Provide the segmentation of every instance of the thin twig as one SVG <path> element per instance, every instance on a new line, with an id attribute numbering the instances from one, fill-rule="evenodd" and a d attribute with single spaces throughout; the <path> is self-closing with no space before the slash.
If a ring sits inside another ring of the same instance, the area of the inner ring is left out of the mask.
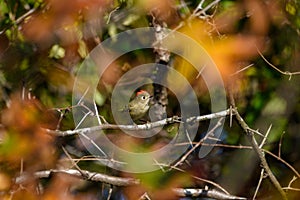
<path id="1" fill-rule="evenodd" d="M 279 157 L 271 152 L 267 150 L 263 149 L 263 151 L 275 158 L 283 163 L 293 171 L 296 175 L 296 176 L 300 178 L 300 173 L 291 165 L 280 157 Z"/>
<path id="2" fill-rule="evenodd" d="M 201 0 L 196 8 L 194 12 L 201 10 L 203 6 L 203 4 L 205 0 Z"/>
<path id="3" fill-rule="evenodd" d="M 108 14 L 108 17 L 106 23 L 107 24 L 111 23 L 110 22 L 111 17 L 113 13 L 117 11 L 120 7 L 119 6 L 115 8 Z"/>
<path id="4" fill-rule="evenodd" d="M 230 114 L 229 127 L 232 127 L 232 116 L 233 118 L 232 106 L 230 104 Z"/>
<path id="5" fill-rule="evenodd" d="M 221 0 L 216 0 L 212 2 L 203 9 L 202 10 L 199 6 L 200 5 L 200 3 L 197 8 L 199 7 L 201 10 L 200 11 L 197 9 L 195 9 L 194 13 L 193 11 L 193 16 L 197 16 L 204 15 L 206 12 L 207 11 L 214 6 L 218 4 Z M 202 5 L 201 6 L 202 8 Z"/>
<path id="6" fill-rule="evenodd" d="M 223 118 L 221 118 L 213 128 L 208 132 L 204 138 L 203 138 L 195 145 L 186 153 L 182 156 L 180 160 L 173 165 L 173 167 L 176 167 L 185 161 L 190 154 L 195 151 L 195 149 L 199 147 L 212 133 L 213 135 L 213 133 L 218 127 L 222 125 L 221 120 L 223 120 Z"/>
<path id="7" fill-rule="evenodd" d="M 264 173 L 265 171 L 263 167 L 261 170 L 260 178 L 257 186 L 254 194 L 252 199 L 255 200 L 256 197 L 261 184 L 264 177 Z"/>
<path id="8" fill-rule="evenodd" d="M 257 51 L 263 60 L 271 67 L 280 73 L 284 75 L 285 75 L 289 76 L 289 80 L 291 79 L 292 75 L 300 75 L 300 72 L 295 72 L 283 71 L 278 68 L 266 59 L 259 50 L 257 47 Z"/>
<path id="9" fill-rule="evenodd" d="M 294 188 L 291 186 L 293 182 L 297 180 L 298 178 L 294 176 L 293 178 L 289 183 L 287 187 L 283 187 L 284 190 L 289 190 L 296 191 L 300 192 L 300 188 Z"/>
<path id="10" fill-rule="evenodd" d="M 245 67 L 244 67 L 241 69 L 230 75 L 231 76 L 237 75 L 238 74 L 243 71 L 244 71 L 249 68 L 253 66 L 254 66 L 254 64 L 250 64 L 248 65 Z"/>
<path id="11" fill-rule="evenodd" d="M 192 178 L 198 180 L 209 184 L 219 189 L 225 193 L 226 194 L 231 194 L 228 191 L 217 183 L 213 182 L 213 181 L 202 178 L 192 175 L 189 174 Z M 159 163 L 159 166 L 165 167 L 169 167 L 168 168 L 176 170 L 180 172 L 186 173 L 186 171 L 180 168 L 173 166 L 167 165 L 163 163 Z"/>
<path id="12" fill-rule="evenodd" d="M 81 171 L 81 170 L 79 166 L 77 164 L 72 158 L 71 156 L 63 146 L 62 145 L 62 149 L 67 157 L 68 157 L 68 160 L 73 164 L 72 169 L 73 167 L 73 165 L 78 171 L 82 172 Z M 83 172 L 82 174 L 84 174 Z"/>
<path id="13" fill-rule="evenodd" d="M 110 199 L 112 195 L 113 188 L 111 186 L 109 189 L 108 195 L 106 199 L 109 200 L 110 200 Z"/>
<path id="14" fill-rule="evenodd" d="M 288 187 L 291 187 L 292 183 L 298 179 L 297 177 L 293 176 L 292 180 L 289 182 Z"/>
<path id="15" fill-rule="evenodd" d="M 79 134 L 82 136 L 92 144 L 98 151 L 102 153 L 102 155 L 108 158 L 108 155 L 96 144 L 94 140 L 93 140 L 84 133 L 80 132 Z"/>
<path id="16" fill-rule="evenodd" d="M 117 166 L 121 166 L 127 164 L 126 162 L 119 161 L 115 160 L 112 158 L 105 158 L 97 156 L 91 155 L 87 156 L 84 156 L 80 158 L 74 158 L 73 160 L 77 163 L 79 163 L 81 161 L 100 161 L 102 163 L 110 163 L 112 165 Z"/>
<path id="17" fill-rule="evenodd" d="M 290 190 L 300 192 L 300 188 L 286 187 L 281 188 L 285 190 Z"/>
<path id="18" fill-rule="evenodd" d="M 269 134 L 272 127 L 272 124 L 271 124 L 268 129 L 266 133 L 264 138 L 263 139 L 260 145 L 259 144 L 259 148 L 262 148 L 264 145 Z"/>
<path id="19" fill-rule="evenodd" d="M 281 135 L 280 140 L 278 147 L 278 157 L 281 157 L 281 149 L 283 137 L 285 133 L 285 132 Z"/>
<path id="20" fill-rule="evenodd" d="M 175 32 L 184 26 L 191 21 L 197 17 L 201 15 L 205 15 L 208 10 L 219 3 L 222 0 L 216 0 L 212 2 L 203 9 L 202 9 L 201 8 L 202 7 L 201 2 L 199 3 L 197 8 L 200 8 L 194 10 L 194 12 L 188 17 L 187 21 L 181 21 L 175 28 L 174 27 L 170 33 L 165 35 L 162 39 L 166 38 L 166 37 Z M 154 44 L 155 45 L 157 42 L 154 43 Z M 200 11 L 199 9 L 200 9 L 201 9 Z"/>

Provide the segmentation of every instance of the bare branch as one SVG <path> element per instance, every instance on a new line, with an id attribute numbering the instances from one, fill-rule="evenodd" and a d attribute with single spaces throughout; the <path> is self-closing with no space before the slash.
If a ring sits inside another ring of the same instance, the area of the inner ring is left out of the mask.
<path id="1" fill-rule="evenodd" d="M 70 162 L 71 162 L 72 166 L 71 168 L 75 167 L 78 171 L 82 171 L 81 170 L 80 168 L 75 161 L 73 160 L 71 156 L 63 146 L 62 145 L 62 149 L 65 154 Z"/>
<path id="2" fill-rule="evenodd" d="M 281 195 L 283 199 L 287 200 L 287 198 L 286 194 L 282 188 L 280 184 L 272 172 L 265 158 L 265 155 L 263 150 L 259 147 L 255 138 L 254 135 L 255 132 L 250 128 L 241 116 L 238 111 L 235 105 L 235 100 L 234 100 L 232 92 L 230 90 L 229 96 L 231 105 L 234 107 L 233 111 L 235 115 L 235 118 L 239 124 L 246 134 L 252 146 L 254 151 L 255 151 L 259 158 L 262 166 L 266 172 L 274 186 L 278 190 Z"/>
<path id="3" fill-rule="evenodd" d="M 239 197 L 228 194 L 223 193 L 219 191 L 212 189 L 213 190 L 205 189 L 193 189 L 195 188 L 189 189 L 176 188 L 172 190 L 178 195 L 176 196 L 185 197 L 206 197 L 223 200 L 245 200 L 247 199 L 243 197 Z"/>
<path id="4" fill-rule="evenodd" d="M 106 124 L 101 124 L 98 126 L 91 127 L 79 129 L 62 131 L 56 130 L 44 129 L 47 133 L 51 135 L 64 137 L 67 136 L 79 134 L 84 134 L 101 130 L 106 130 L 111 129 L 109 130 L 119 129 L 131 131 L 144 130 L 149 130 L 154 128 L 163 126 L 168 124 L 179 123 L 180 121 L 180 117 L 176 116 L 172 117 L 157 121 L 149 123 L 138 125 L 128 125 Z M 187 119 L 186 120 L 187 123 L 197 122 L 207 120 L 224 117 L 230 114 L 230 109 L 228 109 L 223 111 L 211 114 L 200 116 L 194 116 Z"/>
<path id="5" fill-rule="evenodd" d="M 291 187 L 291 184 L 298 179 L 298 178 L 294 176 L 290 182 L 289 181 L 288 187 Z"/>
<path id="6" fill-rule="evenodd" d="M 124 178 L 112 176 L 96 172 L 92 172 L 85 170 L 67 169 L 53 169 L 51 170 L 39 171 L 32 174 L 28 174 L 24 173 L 15 179 L 15 183 L 17 184 L 21 184 L 25 182 L 33 176 L 35 178 L 49 178 L 49 176 L 53 173 L 62 173 L 67 174 L 83 179 L 92 181 L 101 182 L 117 186 L 123 186 L 136 185 L 140 183 L 140 181 L 136 179 L 130 178 Z"/>
<path id="7" fill-rule="evenodd" d="M 290 190 L 300 192 L 300 188 L 286 187 L 281 188 L 285 190 Z"/>
<path id="8" fill-rule="evenodd" d="M 189 174 L 191 177 L 195 179 L 209 184 L 221 190 L 222 191 L 224 192 L 222 193 L 229 194 L 229 192 L 224 188 L 218 184 L 210 180 L 209 180 L 202 178 L 192 175 Z M 159 166 L 163 167 L 167 167 L 171 169 L 174 169 L 181 172 L 186 172 L 186 171 L 180 168 L 174 166 L 170 166 L 163 163 L 159 163 Z"/>
<path id="9" fill-rule="evenodd" d="M 101 182 L 117 186 L 127 186 L 140 184 L 139 180 L 131 178 L 124 178 L 106 175 L 101 173 L 92 172 L 85 170 L 67 169 L 63 170 L 56 169 L 51 170 L 39 171 L 32 174 L 28 174 L 24 173 L 15 179 L 15 184 L 21 184 L 32 178 L 32 176 L 35 178 L 49 178 L 52 173 L 62 173 L 67 174 L 83 179 L 92 181 Z M 238 197 L 231 195 L 225 190 L 226 193 L 222 192 L 212 189 L 213 190 L 203 189 L 188 189 L 176 188 L 172 190 L 179 196 L 191 196 L 195 197 L 198 196 L 214 198 L 221 199 L 233 199 L 242 200 L 247 199 L 242 197 Z M 143 195 L 141 199 L 150 199 L 148 195 L 145 193 L 147 195 Z M 181 171 L 183 170 L 178 169 Z"/>
<path id="10" fill-rule="evenodd" d="M 280 157 L 279 157 L 271 152 L 267 150 L 263 149 L 263 151 L 275 158 L 283 163 L 293 171 L 296 175 L 296 176 L 300 178 L 300 173 L 291 165 Z"/>
<path id="11" fill-rule="evenodd" d="M 193 17 L 197 16 L 204 15 L 206 14 L 206 10 L 207 11 L 214 6 L 218 4 L 221 0 L 216 0 L 212 2 L 204 8 L 202 10 L 202 5 L 204 2 L 205 1 L 201 1 L 198 5 L 196 9 L 194 11 L 192 15 Z"/>
<path id="12" fill-rule="evenodd" d="M 259 50 L 257 47 L 257 50 L 262 59 L 271 67 L 280 73 L 284 75 L 290 76 L 289 79 L 290 80 L 293 74 L 294 75 L 300 75 L 300 72 L 295 72 L 283 71 L 278 68 L 275 66 L 265 58 Z"/>
<path id="13" fill-rule="evenodd" d="M 33 8 L 31 9 L 17 19 L 15 20 L 14 25 L 17 25 L 24 21 L 24 19 L 25 19 L 35 12 L 37 8 Z M 8 27 L 4 28 L 4 29 L 0 31 L 0 35 L 4 33 L 4 32 L 10 28 L 12 27 Z"/>
<path id="14" fill-rule="evenodd" d="M 283 187 L 284 190 L 290 190 L 300 192 L 300 188 L 294 188 L 291 186 L 293 182 L 297 180 L 298 178 L 294 176 L 293 178 L 289 183 L 287 187 Z"/>

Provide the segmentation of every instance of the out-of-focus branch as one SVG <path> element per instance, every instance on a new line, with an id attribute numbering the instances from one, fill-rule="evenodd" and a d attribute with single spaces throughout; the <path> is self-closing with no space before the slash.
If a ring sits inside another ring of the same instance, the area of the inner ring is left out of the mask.
<path id="1" fill-rule="evenodd" d="M 25 19 L 35 12 L 36 10 L 36 8 L 33 8 L 31 9 L 18 18 L 14 21 L 14 25 L 17 25 L 24 21 L 24 19 Z M 0 35 L 4 33 L 4 32 L 10 28 L 11 28 L 12 24 L 10 27 L 7 27 L 0 31 Z"/>
<path id="2" fill-rule="evenodd" d="M 101 130 L 115 129 L 119 129 L 131 131 L 144 130 L 148 130 L 169 124 L 178 123 L 182 123 L 182 122 L 178 116 L 175 116 L 161 120 L 149 123 L 138 125 L 128 125 L 106 124 L 101 124 L 97 126 L 79 129 L 73 130 L 68 130 L 64 131 L 56 130 L 45 129 L 46 132 L 51 135 L 64 137 L 65 136 L 75 135 L 80 133 L 84 133 L 84 134 Z M 230 109 L 229 109 L 215 113 L 210 114 L 201 116 L 194 116 L 189 118 L 184 121 L 187 123 L 195 123 L 201 121 L 207 120 L 224 117 L 230 114 Z"/>
<path id="3" fill-rule="evenodd" d="M 201 1 L 198 5 L 197 7 L 194 11 L 190 18 L 198 17 L 202 15 L 205 15 L 206 14 L 206 10 L 207 11 L 214 6 L 215 6 L 222 0 L 216 0 L 212 2 L 204 8 L 202 8 L 202 6 L 204 2 L 205 1 Z"/>
<path id="4" fill-rule="evenodd" d="M 32 174 L 23 174 L 16 178 L 15 181 L 16 184 L 21 184 L 32 178 L 32 176 L 35 178 L 49 178 L 52 173 L 62 173 L 67 174 L 83 179 L 92 181 L 101 182 L 117 186 L 123 186 L 136 185 L 140 183 L 140 181 L 136 179 L 131 178 L 127 178 L 111 176 L 104 174 L 96 172 L 91 172 L 86 170 L 68 169 L 53 169 L 51 170 L 39 171 Z"/>
<path id="5" fill-rule="evenodd" d="M 154 51 L 156 55 L 156 60 L 155 71 L 152 72 L 153 90 L 152 109 L 151 107 L 152 112 L 152 116 L 150 117 L 156 120 L 160 120 L 166 118 L 166 108 L 168 104 L 167 92 L 167 88 L 161 84 L 166 78 L 169 70 L 167 69 L 170 69 L 162 66 L 167 66 L 169 65 L 170 57 L 171 54 L 168 49 L 164 48 L 162 44 L 163 40 L 163 38 L 167 35 L 166 31 L 163 27 L 163 23 L 156 21 L 156 20 L 153 15 L 153 22 L 152 22 L 155 29 L 155 40 L 152 45 Z"/>
<path id="6" fill-rule="evenodd" d="M 275 187 L 279 192 L 281 195 L 283 199 L 287 200 L 287 198 L 286 194 L 282 188 L 280 184 L 272 172 L 266 160 L 264 152 L 259 146 L 254 136 L 255 133 L 257 133 L 257 131 L 254 132 L 247 124 L 241 116 L 238 111 L 236 107 L 235 102 L 233 95 L 229 88 L 229 93 L 230 103 L 233 108 L 233 112 L 235 115 L 235 119 L 236 119 L 238 123 L 246 134 L 250 142 L 253 149 L 258 156 L 260 160 L 262 166 L 269 177 L 271 181 Z"/>
<path id="7" fill-rule="evenodd" d="M 248 198 L 233 196 L 235 195 L 226 194 L 216 190 L 212 189 L 213 190 L 207 189 L 196 189 L 192 188 L 190 189 L 176 188 L 172 191 L 175 192 L 177 196 L 184 197 L 205 197 L 217 199 L 222 200 L 245 200 Z"/>
<path id="8" fill-rule="evenodd" d="M 32 174 L 23 174 L 16 178 L 15 181 L 16 184 L 21 184 L 33 178 L 49 178 L 52 173 L 62 173 L 74 176 L 83 179 L 97 182 L 101 182 L 109 184 L 116 186 L 130 186 L 140 184 L 140 180 L 132 178 L 127 178 L 112 176 L 96 172 L 91 172 L 86 170 L 68 169 L 54 169 L 52 170 L 39 171 Z M 212 189 L 213 190 L 207 189 L 192 189 L 174 188 L 173 191 L 177 196 L 186 197 L 207 197 L 219 199 L 225 199 L 242 200 L 247 199 L 242 197 L 237 197 L 233 195 L 228 194 Z"/>

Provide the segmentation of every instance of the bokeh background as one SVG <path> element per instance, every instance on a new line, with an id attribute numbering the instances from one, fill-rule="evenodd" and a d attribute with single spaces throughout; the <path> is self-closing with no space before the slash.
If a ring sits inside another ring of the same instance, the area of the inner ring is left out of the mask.
<path id="1" fill-rule="evenodd" d="M 208 1 L 178 0 L 87 0 L 0 0 L 0 113 L 1 117 L 0 138 L 0 199 L 106 199 L 109 194 L 109 185 L 83 180 L 59 173 L 44 179 L 31 179 L 23 185 L 15 184 L 15 179 L 21 172 L 32 173 L 37 171 L 62 167 L 70 168 L 75 166 L 68 161 L 70 154 L 74 160 L 89 155 L 75 137 L 55 137 L 46 133 L 45 128 L 56 130 L 71 130 L 75 128 L 72 116 L 72 93 L 73 85 L 78 69 L 91 50 L 107 38 L 113 38 L 117 33 L 135 28 L 152 26 L 155 20 L 167 27 L 176 30 L 189 36 L 205 48 L 216 64 L 222 75 L 225 85 L 233 91 L 238 109 L 248 126 L 265 134 L 270 129 L 265 147 L 268 164 L 282 186 L 288 194 L 289 199 L 296 199 L 300 197 L 299 171 L 300 167 L 300 66 L 300 2 L 296 0 L 236 0 Z M 216 182 L 232 194 L 249 198 L 253 197 L 260 177 L 261 167 L 242 130 L 235 121 L 230 127 L 230 118 L 227 117 L 220 141 L 211 153 L 203 159 L 199 159 L 196 151 L 187 158 L 187 162 L 178 167 L 186 172 L 175 170 L 166 172 L 160 171 L 144 174 L 128 174 L 112 170 L 88 159 L 81 159 L 77 164 L 82 169 L 124 177 L 133 177 L 142 180 L 142 185 L 127 187 L 114 187 L 111 199 L 138 199 L 146 190 L 153 199 L 177 199 L 169 192 L 171 188 L 182 187 L 202 188 L 208 184 L 194 177 L 200 177 Z M 136 66 L 155 61 L 156 56 L 153 50 L 140 50 L 126 54 L 111 64 L 99 82 L 95 98 L 99 113 L 108 123 L 114 123 L 110 108 L 111 94 L 114 86 L 123 74 Z M 192 86 L 197 95 L 201 114 L 211 114 L 209 94 L 205 84 L 201 78 L 197 78 L 198 72 L 184 59 L 172 55 L 169 65 L 185 76 Z M 262 180 L 257 196 L 258 199 L 280 199 L 279 194 L 267 177 Z M 175 126 L 167 127 L 167 131 L 151 141 L 152 148 L 162 145 L 174 136 Z M 180 115 L 180 107 L 174 95 L 168 92 L 168 116 Z M 121 137 L 119 131 L 108 131 L 109 139 L 126 148 L 133 138 Z M 195 142 L 199 141 L 205 133 L 209 122 L 201 122 Z M 190 49 L 191 56 L 197 56 L 197 51 Z"/>

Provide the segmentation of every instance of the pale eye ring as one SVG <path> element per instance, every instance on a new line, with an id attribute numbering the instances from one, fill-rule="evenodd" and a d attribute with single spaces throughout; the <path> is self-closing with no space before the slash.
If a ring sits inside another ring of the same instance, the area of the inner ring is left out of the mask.
<path id="1" fill-rule="evenodd" d="M 143 96 L 141 97 L 143 101 L 144 100 L 146 99 L 146 96 Z"/>

